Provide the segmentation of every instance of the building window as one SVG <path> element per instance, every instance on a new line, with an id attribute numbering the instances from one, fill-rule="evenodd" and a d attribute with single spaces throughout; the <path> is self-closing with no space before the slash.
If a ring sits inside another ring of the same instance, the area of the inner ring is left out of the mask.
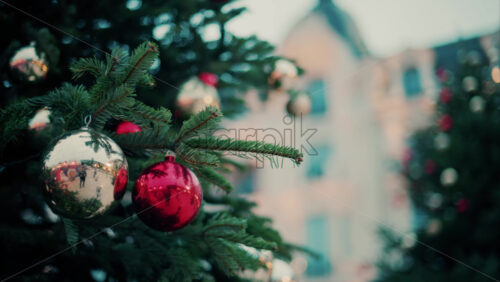
<path id="1" fill-rule="evenodd" d="M 323 80 L 313 80 L 309 85 L 307 90 L 311 97 L 312 103 L 311 111 L 311 115 L 323 115 L 326 111 L 326 86 Z"/>
<path id="2" fill-rule="evenodd" d="M 313 179 L 320 178 L 323 176 L 331 150 L 329 146 L 325 145 L 316 148 L 316 150 L 318 154 L 313 156 L 309 156 L 309 164 L 307 168 L 307 176 L 309 179 Z"/>
<path id="3" fill-rule="evenodd" d="M 349 215 L 341 215 L 333 217 L 333 223 L 334 240 L 335 254 L 345 256 L 350 256 L 352 251 L 351 232 L 351 221 Z"/>
<path id="4" fill-rule="evenodd" d="M 412 97 L 416 96 L 422 92 L 422 88 L 420 74 L 418 70 L 417 69 L 413 67 L 406 70 L 403 75 L 403 79 L 404 89 L 407 97 Z"/>
<path id="5" fill-rule="evenodd" d="M 320 254 L 320 258 L 309 258 L 306 274 L 309 276 L 324 276 L 328 275 L 331 271 L 331 265 L 329 255 L 330 250 L 329 241 L 330 236 L 328 230 L 327 218 L 324 216 L 315 216 L 307 219 L 306 225 L 307 246 L 312 250 Z"/>

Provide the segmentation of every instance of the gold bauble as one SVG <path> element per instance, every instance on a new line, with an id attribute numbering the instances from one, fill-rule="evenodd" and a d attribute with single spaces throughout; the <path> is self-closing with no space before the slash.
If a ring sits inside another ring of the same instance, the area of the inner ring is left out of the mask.
<path id="1" fill-rule="evenodd" d="M 110 138 L 87 127 L 84 127 L 78 130 L 69 132 L 57 139 L 44 156 L 43 161 L 43 174 L 45 182 L 44 196 L 50 208 L 56 213 L 68 217 L 81 219 L 90 218 L 103 213 L 110 209 L 114 201 L 123 197 L 128 179 L 128 166 L 126 158 L 119 146 Z"/>
<path id="2" fill-rule="evenodd" d="M 36 49 L 34 45 L 30 45 L 22 48 L 17 51 L 11 59 L 9 64 L 12 71 L 18 76 L 20 80 L 26 81 L 33 82 L 39 81 L 45 79 L 48 72 L 48 68 L 47 61 L 43 53 L 37 55 Z"/>
<path id="3" fill-rule="evenodd" d="M 189 114 L 195 114 L 203 110 L 209 106 L 214 106 L 220 109 L 220 99 L 217 90 L 214 86 L 208 85 L 204 83 L 197 77 L 193 77 L 187 81 L 182 85 L 179 93 L 177 99 L 177 105 L 181 110 L 183 112 Z"/>

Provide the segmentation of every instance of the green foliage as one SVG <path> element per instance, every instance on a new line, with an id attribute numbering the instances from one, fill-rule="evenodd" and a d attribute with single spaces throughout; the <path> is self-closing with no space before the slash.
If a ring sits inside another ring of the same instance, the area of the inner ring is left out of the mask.
<path id="1" fill-rule="evenodd" d="M 66 239 L 68 244 L 75 253 L 76 251 L 76 245 L 79 239 L 79 235 L 78 228 L 73 222 L 73 221 L 67 218 L 62 218 L 62 222 L 63 222 L 66 235 Z"/>

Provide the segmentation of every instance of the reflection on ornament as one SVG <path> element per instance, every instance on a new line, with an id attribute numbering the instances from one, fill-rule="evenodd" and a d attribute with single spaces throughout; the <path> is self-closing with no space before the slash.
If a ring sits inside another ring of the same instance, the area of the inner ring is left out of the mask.
<path id="1" fill-rule="evenodd" d="M 444 150 L 448 148 L 450 141 L 448 134 L 444 133 L 441 132 L 436 135 L 434 139 L 434 142 L 436 149 L 440 150 Z"/>
<path id="2" fill-rule="evenodd" d="M 428 223 L 426 227 L 426 233 L 431 236 L 434 235 L 436 235 L 441 230 L 442 224 L 440 220 L 436 219 L 431 219 Z"/>
<path id="3" fill-rule="evenodd" d="M 215 87 L 207 84 L 203 82 L 197 77 L 193 77 L 182 85 L 179 93 L 177 99 L 177 106 L 185 113 L 191 114 L 195 114 L 203 110 L 209 106 L 214 106 L 220 109 L 220 101 L 219 96 Z M 213 79 L 210 83 L 214 83 Z"/>
<path id="4" fill-rule="evenodd" d="M 273 267 L 273 262 L 272 264 L 273 257 L 273 253 L 268 250 L 261 250 L 241 244 L 238 246 L 245 251 L 250 255 L 259 261 L 262 265 L 264 266 L 256 270 L 244 269 L 246 270 L 241 271 L 237 274 L 240 278 L 247 279 L 253 281 L 269 281 Z"/>
<path id="5" fill-rule="evenodd" d="M 40 56 L 37 53 L 34 45 L 30 45 L 22 48 L 17 51 L 14 55 L 10 61 L 10 69 L 22 80 L 32 82 L 38 81 L 43 79 L 47 76 L 48 68 L 47 62 L 45 58 L 45 54 L 41 53 Z"/>
<path id="6" fill-rule="evenodd" d="M 287 108 L 288 113 L 296 117 L 297 117 L 309 114 L 311 110 L 312 105 L 311 100 L 307 94 L 305 93 L 300 93 L 295 97 L 291 99 L 290 100 L 287 104 L 286 108 Z"/>
<path id="7" fill-rule="evenodd" d="M 468 92 L 476 91 L 478 86 L 478 82 L 476 78 L 472 76 L 468 76 L 464 78 L 462 82 L 462 86 L 465 91 Z"/>
<path id="8" fill-rule="evenodd" d="M 108 137 L 89 128 L 85 127 L 78 130 L 69 132 L 58 138 L 48 150 L 43 159 L 43 173 L 46 185 L 44 193 L 47 204 L 55 213 L 72 218 L 90 218 L 103 213 L 110 209 L 116 197 L 120 195 L 126 184 L 128 164 L 122 151 L 118 145 Z"/>
<path id="9" fill-rule="evenodd" d="M 500 67 L 498 66 L 494 66 L 491 71 L 491 76 L 493 81 L 496 83 L 500 84 Z"/>
<path id="10" fill-rule="evenodd" d="M 269 84 L 274 88 L 280 90 L 287 90 L 291 88 L 296 80 L 298 75 L 298 71 L 296 65 L 289 61 L 284 59 L 280 59 L 275 62 L 274 70 L 272 72 L 269 78 Z"/>
<path id="11" fill-rule="evenodd" d="M 458 175 L 457 171 L 453 168 L 445 168 L 447 169 L 443 170 L 440 176 L 440 180 L 442 185 L 445 186 L 451 186 L 455 184 L 458 179 Z"/>
<path id="12" fill-rule="evenodd" d="M 480 96 L 473 96 L 469 102 L 469 106 L 471 111 L 475 113 L 478 113 L 483 111 L 485 104 L 485 100 Z"/>
<path id="13" fill-rule="evenodd" d="M 174 156 L 167 156 L 163 162 L 159 162 L 148 167 L 140 174 L 135 183 L 132 199 L 138 217 L 147 225 L 155 229 L 162 231 L 171 231 L 179 229 L 185 226 L 195 219 L 201 207 L 203 196 L 201 186 L 199 180 L 193 172 L 184 166 L 176 162 Z"/>
<path id="14" fill-rule="evenodd" d="M 49 117 L 51 113 L 48 109 L 44 107 L 36 112 L 32 119 L 29 121 L 28 125 L 30 130 L 40 131 L 41 130 L 45 128 L 49 125 L 50 119 Z"/>

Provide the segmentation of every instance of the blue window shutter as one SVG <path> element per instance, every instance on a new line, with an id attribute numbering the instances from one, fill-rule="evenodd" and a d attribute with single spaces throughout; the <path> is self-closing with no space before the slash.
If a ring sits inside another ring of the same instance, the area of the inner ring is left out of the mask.
<path id="1" fill-rule="evenodd" d="M 306 226 L 307 245 L 310 249 L 316 252 L 322 256 L 318 259 L 314 258 L 309 258 L 308 265 L 306 272 L 307 276 L 324 276 L 328 275 L 331 271 L 332 267 L 331 266 L 329 254 L 330 250 L 329 234 L 327 218 L 324 216 L 315 216 L 307 219 Z"/>
<path id="2" fill-rule="evenodd" d="M 311 109 L 311 115 L 322 115 L 327 111 L 326 106 L 327 102 L 326 95 L 326 86 L 323 80 L 313 80 L 309 85 L 307 90 L 311 97 L 312 102 Z"/>
<path id="3" fill-rule="evenodd" d="M 307 170 L 307 175 L 308 179 L 312 179 L 321 178 L 324 174 L 328 159 L 330 155 L 331 151 L 330 147 L 328 145 L 325 145 L 317 147 L 318 154 L 314 156 L 310 156 L 308 165 Z"/>
<path id="4" fill-rule="evenodd" d="M 416 96 L 421 93 L 423 89 L 422 88 L 421 79 L 419 71 L 415 68 L 408 68 L 403 74 L 403 79 L 404 89 L 407 97 L 412 97 Z"/>

